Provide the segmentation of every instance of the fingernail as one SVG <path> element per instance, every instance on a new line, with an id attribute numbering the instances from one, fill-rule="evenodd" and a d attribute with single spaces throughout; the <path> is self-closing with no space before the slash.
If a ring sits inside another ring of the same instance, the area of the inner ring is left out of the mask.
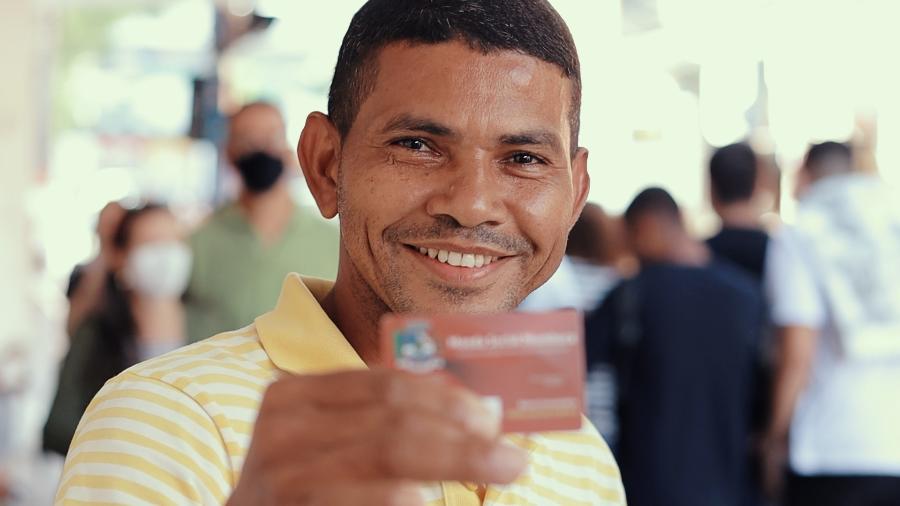
<path id="1" fill-rule="evenodd" d="M 515 480 L 525 469 L 528 463 L 528 456 L 524 451 L 517 447 L 502 444 L 496 446 L 488 455 L 484 463 L 493 481 L 497 483 L 509 483 Z"/>
<path id="2" fill-rule="evenodd" d="M 402 506 L 418 506 L 423 504 L 424 498 L 419 487 L 417 486 L 404 486 L 396 490 L 391 500 L 392 500 L 391 504 Z"/>
<path id="3" fill-rule="evenodd" d="M 468 413 L 466 421 L 467 429 L 488 439 L 492 439 L 499 435 L 500 431 L 502 415 L 502 407 L 491 404 L 490 399 L 485 398 L 476 401 L 477 406 L 473 407 Z"/>

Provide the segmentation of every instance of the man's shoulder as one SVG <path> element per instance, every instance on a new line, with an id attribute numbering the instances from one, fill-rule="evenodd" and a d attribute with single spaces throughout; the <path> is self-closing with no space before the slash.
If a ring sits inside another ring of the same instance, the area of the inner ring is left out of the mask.
<path id="1" fill-rule="evenodd" d="M 223 504 L 232 488 L 249 442 L 263 392 L 277 374 L 269 363 L 252 326 L 238 331 L 221 334 L 137 365 L 110 379 L 92 400 L 80 422 L 69 451 L 58 495 L 58 502 L 103 498 L 118 504 L 132 504 L 139 497 L 149 504 Z"/>
<path id="2" fill-rule="evenodd" d="M 718 260 L 711 263 L 706 270 L 707 276 L 706 283 L 713 288 L 710 292 L 729 309 L 732 314 L 743 314 L 761 318 L 764 310 L 764 297 L 761 285 L 751 274 L 730 262 Z"/>
<path id="3" fill-rule="evenodd" d="M 222 333 L 136 365 L 128 369 L 109 382 L 144 380 L 162 383 L 181 391 L 192 397 L 201 394 L 207 397 L 226 390 L 231 385 L 235 394 L 243 393 L 249 397 L 259 396 L 277 375 L 277 370 L 271 362 L 260 342 L 254 325 L 239 330 Z"/>
<path id="4" fill-rule="evenodd" d="M 730 226 L 721 228 L 715 235 L 707 239 L 707 243 L 713 242 L 730 241 L 749 241 L 764 242 L 768 240 L 770 236 L 768 232 L 761 228 L 741 227 Z"/>

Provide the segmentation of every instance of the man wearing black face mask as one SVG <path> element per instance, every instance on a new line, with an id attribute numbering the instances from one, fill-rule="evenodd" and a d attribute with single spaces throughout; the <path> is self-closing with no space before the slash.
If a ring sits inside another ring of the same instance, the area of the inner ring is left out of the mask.
<path id="1" fill-rule="evenodd" d="M 287 272 L 297 272 L 310 276 L 333 279 L 337 269 L 338 247 L 338 229 L 314 214 L 297 208 L 290 194 L 286 163 L 296 164 L 293 151 L 287 144 L 284 121 L 278 109 L 269 103 L 256 102 L 245 106 L 231 117 L 225 155 L 241 179 L 242 187 L 236 202 L 217 211 L 190 239 L 194 255 L 194 266 L 187 294 L 188 335 L 191 340 L 197 340 L 219 332 L 245 326 L 273 306 L 281 284 Z"/>

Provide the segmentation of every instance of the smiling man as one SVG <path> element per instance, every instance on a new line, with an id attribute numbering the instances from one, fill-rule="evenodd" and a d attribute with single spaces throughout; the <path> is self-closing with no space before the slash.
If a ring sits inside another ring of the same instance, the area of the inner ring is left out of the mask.
<path id="1" fill-rule="evenodd" d="M 576 146 L 581 87 L 577 55 L 566 25 L 547 2 L 540 0 L 371 0 L 355 16 L 343 41 L 330 92 L 328 114 L 310 114 L 297 150 L 309 186 L 324 217 L 340 216 L 341 242 L 338 277 L 334 284 L 289 275 L 276 308 L 247 328 L 217 336 L 127 371 L 106 385 L 89 408 L 70 451 L 58 497 L 64 503 L 91 502 L 173 504 L 186 503 L 368 505 L 625 504 L 618 470 L 607 448 L 588 422 L 580 432 L 500 436 L 497 421 L 472 394 L 438 380 L 379 369 L 378 320 L 387 312 L 473 313 L 510 311 L 555 271 L 563 254 L 569 230 L 582 209 L 588 190 L 587 151 Z"/>

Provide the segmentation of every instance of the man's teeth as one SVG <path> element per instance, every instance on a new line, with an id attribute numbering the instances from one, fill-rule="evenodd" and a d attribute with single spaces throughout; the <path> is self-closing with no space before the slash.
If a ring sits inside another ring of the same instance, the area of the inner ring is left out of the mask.
<path id="1" fill-rule="evenodd" d="M 488 265 L 497 259 L 494 257 L 477 254 L 463 253 L 451 251 L 419 247 L 418 250 L 421 254 L 426 255 L 441 262 L 453 266 L 471 268 L 479 268 Z"/>

